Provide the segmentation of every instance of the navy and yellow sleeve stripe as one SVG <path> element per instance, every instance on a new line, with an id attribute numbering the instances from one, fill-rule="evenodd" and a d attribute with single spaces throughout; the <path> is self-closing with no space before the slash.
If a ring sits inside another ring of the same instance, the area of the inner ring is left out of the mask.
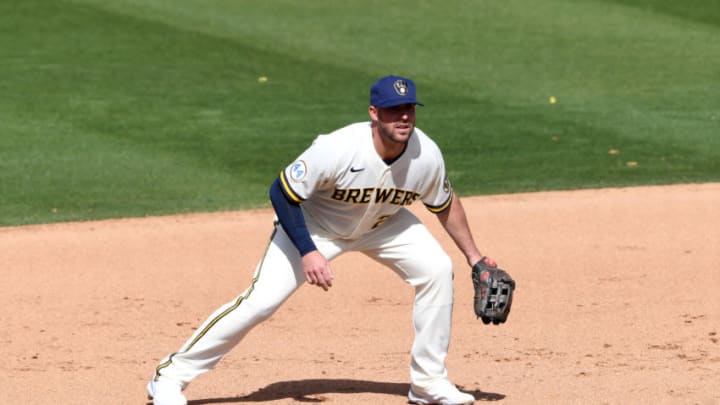
<path id="1" fill-rule="evenodd" d="M 280 179 L 282 188 L 284 193 L 292 200 L 297 203 L 301 203 L 305 201 L 305 199 L 299 196 L 297 192 L 296 192 L 291 188 L 290 184 L 287 180 L 284 169 L 280 174 Z"/>
<path id="2" fill-rule="evenodd" d="M 450 193 L 450 195 L 447 200 L 442 204 L 437 206 L 433 206 L 426 204 L 425 205 L 428 210 L 436 214 L 438 214 L 444 211 L 449 208 L 453 200 L 453 194 L 455 193 Z"/>

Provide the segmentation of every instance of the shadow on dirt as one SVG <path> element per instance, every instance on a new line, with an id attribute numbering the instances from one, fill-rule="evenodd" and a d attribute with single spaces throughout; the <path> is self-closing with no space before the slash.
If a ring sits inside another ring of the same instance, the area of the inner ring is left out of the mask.
<path id="1" fill-rule="evenodd" d="M 374 393 L 406 397 L 409 389 L 409 383 L 393 383 L 346 379 L 310 379 L 308 380 L 286 381 L 273 383 L 246 396 L 219 398 L 197 399 L 188 401 L 188 405 L 227 404 L 272 401 L 291 398 L 298 402 L 319 403 L 325 402 L 328 398 L 323 394 L 348 393 Z M 504 394 L 476 391 L 469 391 L 480 401 L 499 401 L 505 398 Z"/>

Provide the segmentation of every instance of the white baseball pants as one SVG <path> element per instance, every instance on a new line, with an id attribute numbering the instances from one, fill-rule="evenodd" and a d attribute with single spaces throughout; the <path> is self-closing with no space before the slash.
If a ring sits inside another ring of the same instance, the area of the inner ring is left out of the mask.
<path id="1" fill-rule="evenodd" d="M 453 296 L 453 274 L 451 259 L 424 225 L 409 211 L 402 209 L 376 229 L 356 240 L 330 239 L 312 232 L 313 227 L 308 224 L 317 249 L 329 260 L 347 251 L 359 251 L 393 269 L 398 275 L 415 289 L 413 316 L 415 336 L 411 352 L 411 382 L 418 387 L 430 387 L 435 380 L 448 378 L 445 363 L 450 339 Z M 277 225 L 269 247 L 256 269 L 251 285 L 236 298 L 217 309 L 174 354 L 167 356 L 157 368 L 155 378 L 172 380 L 185 386 L 201 374 L 208 371 L 254 327 L 271 316 L 305 281 L 299 254 L 281 227 Z"/>

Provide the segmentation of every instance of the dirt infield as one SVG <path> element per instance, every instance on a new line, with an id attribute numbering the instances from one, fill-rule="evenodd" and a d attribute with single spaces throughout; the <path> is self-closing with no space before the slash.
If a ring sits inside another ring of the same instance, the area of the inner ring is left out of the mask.
<path id="1" fill-rule="evenodd" d="M 452 380 L 484 401 L 506 404 L 720 404 L 720 183 L 489 196 L 463 199 L 481 249 L 511 271 L 519 285 L 509 322 L 499 327 L 483 325 L 473 317 L 469 268 L 435 219 L 419 205 L 413 209 L 445 245 L 456 266 L 456 295 L 449 369 Z M 0 342 L 4 361 L 0 367 L 0 404 L 147 404 L 144 387 L 158 359 L 177 348 L 212 311 L 244 290 L 269 237 L 272 214 L 269 210 L 6 228 L 0 228 L 0 260 L 2 295 Z M 186 391 L 191 404 L 288 404 L 304 402 L 336 404 L 405 404 L 408 386 L 412 291 L 392 272 L 356 253 L 334 260 L 335 286 L 328 292 L 306 285 L 268 321 L 257 328 L 209 374 L 199 377 Z"/>

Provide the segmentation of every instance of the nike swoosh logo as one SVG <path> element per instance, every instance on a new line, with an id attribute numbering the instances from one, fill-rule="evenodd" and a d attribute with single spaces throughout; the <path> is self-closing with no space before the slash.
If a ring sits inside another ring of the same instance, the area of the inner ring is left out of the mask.
<path id="1" fill-rule="evenodd" d="M 354 173 L 359 172 L 365 170 L 364 168 L 357 168 L 357 169 L 353 167 L 351 167 L 350 170 L 350 172 Z"/>

